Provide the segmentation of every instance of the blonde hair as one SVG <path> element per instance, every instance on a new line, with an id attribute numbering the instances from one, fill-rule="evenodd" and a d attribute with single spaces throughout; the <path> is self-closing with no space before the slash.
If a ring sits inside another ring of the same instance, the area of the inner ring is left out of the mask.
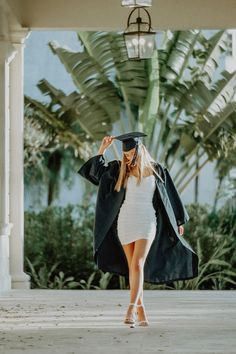
<path id="1" fill-rule="evenodd" d="M 155 174 L 164 182 L 160 175 L 158 173 L 153 165 L 155 164 L 155 160 L 153 159 L 143 143 L 140 143 L 140 151 L 137 155 L 136 161 L 137 165 L 137 185 L 139 185 L 140 184 L 143 177 L 145 168 L 151 169 L 153 172 Z M 123 185 L 123 187 L 127 187 L 127 181 L 130 174 L 130 172 L 129 168 L 126 163 L 126 157 L 124 153 L 122 153 L 122 159 L 118 179 L 114 188 L 118 193 Z"/>

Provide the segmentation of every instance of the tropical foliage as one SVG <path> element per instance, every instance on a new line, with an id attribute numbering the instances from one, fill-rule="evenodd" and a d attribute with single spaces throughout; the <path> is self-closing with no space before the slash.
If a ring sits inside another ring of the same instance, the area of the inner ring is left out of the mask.
<path id="1" fill-rule="evenodd" d="M 107 289 L 125 289 L 129 286 L 123 276 L 118 276 L 108 272 L 104 273 L 97 268 L 93 260 L 93 243 L 92 228 L 94 213 L 94 204 L 88 211 L 88 206 L 78 206 L 56 207 L 49 207 L 40 212 L 25 212 L 25 271 L 31 275 L 31 283 L 33 288 Z M 144 289 L 236 289 L 236 207 L 225 206 L 216 213 L 208 213 L 209 207 L 196 204 L 191 204 L 186 207 L 190 216 L 190 220 L 185 226 L 185 232 L 184 236 L 199 256 L 199 276 L 193 279 L 160 285 L 145 283 Z"/>
<path id="2" fill-rule="evenodd" d="M 172 282 L 172 284 L 165 284 L 159 287 L 146 285 L 146 288 L 182 289 L 189 290 L 202 289 L 200 290 L 209 289 L 219 290 L 228 289 L 235 289 L 236 285 L 236 246 L 235 242 L 236 230 L 236 209 L 226 205 L 220 209 L 217 213 L 213 212 L 208 212 L 209 207 L 196 204 L 192 204 L 188 206 L 188 211 L 190 216 L 190 220 L 185 226 L 185 237 L 199 256 L 199 273 L 198 277 L 189 280 Z"/>
<path id="3" fill-rule="evenodd" d="M 235 151 L 231 150 L 227 156 L 227 158 L 220 157 L 217 161 L 216 165 L 216 169 L 218 176 L 218 184 L 217 188 L 213 207 L 213 211 L 216 211 L 217 207 L 217 203 L 219 199 L 223 197 L 228 199 L 228 202 L 234 203 L 234 207 L 235 206 L 236 198 L 236 176 L 235 172 L 236 164 L 236 156 Z"/>
<path id="4" fill-rule="evenodd" d="M 60 89 L 54 87 L 44 78 L 38 84 L 39 90 L 49 98 L 49 103 L 39 102 L 29 97 L 25 97 L 26 109 L 26 132 L 25 145 L 26 167 L 36 164 L 47 169 L 48 193 L 48 205 L 53 199 L 53 186 L 58 177 L 64 150 L 68 149 L 79 162 L 96 152 L 96 143 L 105 135 L 114 131 L 121 133 L 132 130 L 145 131 L 148 135 L 146 145 L 154 158 L 167 165 L 168 169 L 176 168 L 174 179 L 180 192 L 196 177 L 207 162 L 219 158 L 224 159 L 236 151 L 235 108 L 236 73 L 224 71 L 224 59 L 231 44 L 227 31 L 212 31 L 209 37 L 209 31 L 191 30 L 187 31 L 164 32 L 158 36 L 158 47 L 151 59 L 138 61 L 128 61 L 123 37 L 119 33 L 109 32 L 78 32 L 78 39 L 83 49 L 79 52 L 75 52 L 54 42 L 49 42 L 49 47 L 65 67 L 75 86 L 75 91 L 67 95 Z M 36 140 L 32 143 L 30 136 L 31 126 L 35 133 Z M 112 145 L 114 156 L 118 158 L 118 153 L 114 144 Z M 26 168 L 26 174 L 31 178 L 32 169 Z"/>
<path id="5" fill-rule="evenodd" d="M 224 67 L 224 60 L 232 41 L 226 31 L 207 31 L 191 30 L 160 33 L 157 38 L 158 47 L 150 60 L 128 61 L 123 37 L 119 33 L 109 32 L 78 32 L 78 40 L 81 45 L 81 51 L 75 52 L 54 42 L 48 43 L 52 53 L 58 57 L 74 84 L 75 90 L 68 95 L 45 79 L 40 80 L 37 86 L 45 96 L 45 102 L 38 101 L 28 96 L 25 97 L 25 132 L 24 136 L 25 166 L 25 182 L 27 187 L 36 182 L 47 187 L 47 204 L 51 205 L 60 188 L 60 179 L 71 182 L 70 177 L 86 159 L 96 153 L 99 141 L 107 134 L 136 130 L 145 131 L 148 135 L 145 144 L 153 157 L 166 165 L 170 169 L 178 191 L 183 191 L 209 161 L 217 160 L 216 168 L 219 181 L 212 213 L 209 212 L 209 206 L 189 205 L 190 222 L 185 226 L 185 235 L 200 258 L 199 275 L 196 279 L 161 285 L 144 284 L 149 289 L 235 289 L 236 281 L 235 228 L 235 178 L 229 178 L 230 173 L 236 166 L 236 118 L 235 107 L 236 72 L 227 72 Z M 38 212 L 25 211 L 25 269 L 31 276 L 33 288 L 78 289 L 127 288 L 126 279 L 96 269 L 93 259 L 93 239 L 94 205 L 91 198 L 93 187 L 86 183 L 87 192 L 82 205 L 62 207 L 49 207 Z M 217 202 L 222 195 L 222 188 L 226 180 L 230 182 L 233 193 L 231 201 L 216 213 Z M 120 158 L 114 143 L 111 149 L 115 158 Z"/>
<path id="6" fill-rule="evenodd" d="M 90 206 L 84 204 L 75 206 L 69 205 L 65 208 L 59 207 L 49 207 L 38 213 L 34 211 L 25 213 L 25 268 L 31 277 L 31 287 L 35 288 L 74 289 L 72 288 L 87 289 L 106 289 L 112 277 L 111 273 L 104 273 L 96 268 L 93 259 L 93 241 L 92 230 L 94 214 L 94 206 L 90 201 Z M 123 284 L 119 278 L 117 284 Z"/>

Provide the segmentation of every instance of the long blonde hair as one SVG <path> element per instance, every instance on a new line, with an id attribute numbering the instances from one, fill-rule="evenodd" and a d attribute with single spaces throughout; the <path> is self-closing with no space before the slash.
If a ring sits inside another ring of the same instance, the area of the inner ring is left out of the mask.
<path id="1" fill-rule="evenodd" d="M 145 168 L 151 169 L 153 172 L 155 174 L 164 182 L 163 180 L 154 167 L 155 161 L 151 156 L 150 154 L 143 143 L 140 143 L 140 151 L 137 155 L 136 161 L 137 165 L 137 185 L 139 185 L 140 184 L 143 177 Z M 122 153 L 122 157 L 118 179 L 114 188 L 118 193 L 123 185 L 123 187 L 127 187 L 127 181 L 130 174 L 130 172 L 129 168 L 126 163 L 126 157 L 124 153 Z"/>

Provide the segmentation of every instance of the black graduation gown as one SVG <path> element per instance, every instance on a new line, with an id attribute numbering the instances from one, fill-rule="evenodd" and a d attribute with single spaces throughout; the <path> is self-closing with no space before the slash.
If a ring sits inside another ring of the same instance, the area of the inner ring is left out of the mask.
<path id="1" fill-rule="evenodd" d="M 155 174 L 156 180 L 156 187 L 154 193 L 152 202 L 156 212 L 157 228 L 156 234 L 146 259 L 144 266 L 144 281 L 158 284 L 170 282 L 176 280 L 181 280 L 195 278 L 198 274 L 198 257 L 189 244 L 178 232 L 178 226 L 184 224 L 189 220 L 189 216 L 183 204 L 171 178 L 167 168 L 162 166 L 160 163 L 155 163 L 154 166 L 163 179 L 164 183 Z M 123 249 L 117 234 L 117 220 L 120 208 L 125 198 L 125 194 L 126 188 L 121 188 L 120 192 L 114 191 L 114 187 L 119 173 L 120 162 L 117 160 L 110 161 L 107 165 L 103 155 L 99 154 L 92 157 L 82 165 L 82 166 L 77 172 L 93 184 L 98 186 L 98 191 L 96 203 L 94 229 L 94 260 L 98 267 L 104 272 L 110 272 L 119 275 L 124 275 L 128 280 L 128 263 Z"/>

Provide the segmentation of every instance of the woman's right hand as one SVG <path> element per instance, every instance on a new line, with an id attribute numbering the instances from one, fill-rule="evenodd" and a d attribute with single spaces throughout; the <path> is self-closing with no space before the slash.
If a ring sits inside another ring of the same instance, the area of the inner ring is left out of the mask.
<path id="1" fill-rule="evenodd" d="M 114 137 L 115 136 L 105 136 L 102 141 L 99 149 L 98 154 L 103 154 L 106 149 L 107 148 L 113 143 Z"/>

